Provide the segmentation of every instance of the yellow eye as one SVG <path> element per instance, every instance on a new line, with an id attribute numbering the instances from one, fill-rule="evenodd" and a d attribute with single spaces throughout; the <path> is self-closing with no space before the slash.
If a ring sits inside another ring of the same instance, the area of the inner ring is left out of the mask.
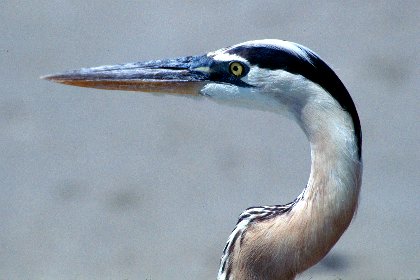
<path id="1" fill-rule="evenodd" d="M 242 76 L 244 71 L 244 67 L 241 63 L 237 62 L 231 62 L 229 65 L 229 69 L 230 73 L 237 77 L 238 77 Z"/>

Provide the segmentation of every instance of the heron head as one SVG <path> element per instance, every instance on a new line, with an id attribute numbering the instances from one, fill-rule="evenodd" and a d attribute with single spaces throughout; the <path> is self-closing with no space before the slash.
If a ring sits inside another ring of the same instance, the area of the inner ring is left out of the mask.
<path id="1" fill-rule="evenodd" d="M 357 130 L 359 125 L 357 114 L 353 101 L 344 86 L 331 68 L 313 52 L 304 46 L 288 41 L 266 39 L 245 42 L 202 55 L 122 64 L 79 69 L 58 74 L 48 75 L 41 78 L 60 83 L 77 86 L 116 90 L 126 90 L 158 93 L 205 96 L 222 103 L 262 110 L 280 112 L 290 112 L 297 117 L 308 102 L 326 104 L 335 102 L 352 116 Z"/>
<path id="2" fill-rule="evenodd" d="M 123 64 L 86 68 L 41 77 L 48 80 L 69 85 L 105 89 L 138 91 L 159 93 L 206 96 L 220 102 L 266 110 L 278 110 L 278 100 L 287 101 L 294 87 L 299 84 L 293 83 L 302 76 L 295 74 L 301 64 L 311 64 L 307 49 L 297 44 L 279 40 L 257 40 L 243 43 L 202 55 Z"/>

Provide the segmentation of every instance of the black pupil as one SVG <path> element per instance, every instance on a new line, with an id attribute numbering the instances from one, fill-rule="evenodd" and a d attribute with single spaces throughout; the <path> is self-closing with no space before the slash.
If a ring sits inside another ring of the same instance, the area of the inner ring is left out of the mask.
<path id="1" fill-rule="evenodd" d="M 236 65 L 234 65 L 232 70 L 235 72 L 239 70 L 238 66 Z"/>

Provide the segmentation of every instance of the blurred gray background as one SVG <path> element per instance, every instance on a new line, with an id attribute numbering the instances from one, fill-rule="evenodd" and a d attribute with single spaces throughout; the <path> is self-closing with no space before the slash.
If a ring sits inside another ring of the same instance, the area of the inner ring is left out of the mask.
<path id="1" fill-rule="evenodd" d="M 221 106 L 203 98 L 198 99 L 69 87 L 40 80 L 38 76 L 82 67 L 199 54 L 251 39 L 278 38 L 298 42 L 314 50 L 332 66 L 352 94 L 361 118 L 364 138 L 364 174 L 360 205 L 356 219 L 325 260 L 302 275 L 298 279 L 414 279 L 420 277 L 420 147 L 419 143 L 420 35 L 420 3 L 416 1 L 325 1 L 98 1 L 3 1 L 0 7 L 0 279 L 215 279 L 222 250 L 240 212 L 249 206 L 289 202 L 301 192 L 309 174 L 309 148 L 304 135 L 294 123 L 275 114 Z"/>

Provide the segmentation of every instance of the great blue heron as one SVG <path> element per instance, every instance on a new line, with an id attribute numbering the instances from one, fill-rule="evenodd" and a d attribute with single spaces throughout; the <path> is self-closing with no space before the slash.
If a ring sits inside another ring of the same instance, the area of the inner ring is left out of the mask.
<path id="1" fill-rule="evenodd" d="M 252 207 L 242 213 L 223 251 L 217 280 L 269 280 L 292 279 L 298 274 L 320 261 L 338 240 L 350 223 L 357 207 L 362 175 L 362 133 L 356 108 L 346 88 L 330 67 L 312 51 L 299 44 L 278 40 L 257 40 L 239 44 L 203 55 L 88 68 L 42 77 L 49 80 L 70 85 L 106 89 L 200 95 L 223 103 L 274 112 L 285 112 L 295 119 L 308 138 L 311 149 L 311 170 L 308 183 L 302 192 L 293 202 L 283 205 Z"/>

